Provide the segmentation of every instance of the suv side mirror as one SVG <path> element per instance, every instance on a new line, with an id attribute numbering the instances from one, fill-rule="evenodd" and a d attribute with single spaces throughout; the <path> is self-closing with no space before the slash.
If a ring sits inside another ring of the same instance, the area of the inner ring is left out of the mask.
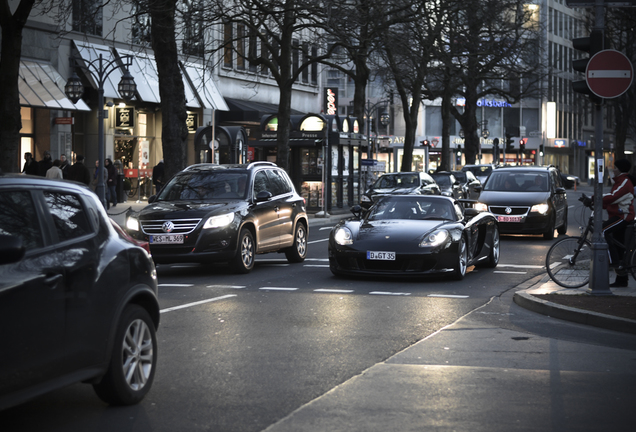
<path id="1" fill-rule="evenodd" d="M 272 193 L 268 191 L 262 191 L 258 193 L 256 197 L 256 202 L 260 202 L 267 201 L 272 198 Z"/>
<path id="2" fill-rule="evenodd" d="M 24 257 L 26 250 L 20 237 L 9 235 L 0 235 L 0 264 L 5 264 L 14 263 L 20 261 Z"/>

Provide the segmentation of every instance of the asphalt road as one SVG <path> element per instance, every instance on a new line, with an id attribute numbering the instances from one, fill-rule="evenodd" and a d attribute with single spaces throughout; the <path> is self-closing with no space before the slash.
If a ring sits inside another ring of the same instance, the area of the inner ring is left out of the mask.
<path id="1" fill-rule="evenodd" d="M 523 310 L 512 303 L 511 296 L 518 285 L 545 273 L 542 264 L 550 242 L 538 237 L 503 237 L 501 264 L 495 269 L 472 269 L 461 283 L 443 280 L 342 279 L 332 276 L 327 267 L 326 240 L 329 230 L 314 224 L 310 230 L 309 258 L 302 264 L 288 264 L 282 255 L 261 255 L 252 274 L 236 276 L 224 266 L 174 265 L 158 267 L 162 315 L 159 333 L 159 362 L 153 389 L 142 403 L 133 407 L 107 407 L 94 395 L 90 386 L 77 384 L 0 413 L 0 431 L 260 431 L 269 427 L 273 430 L 337 430 L 328 419 L 341 418 L 342 430 L 419 430 L 423 424 L 442 430 L 466 430 L 467 425 L 489 425 L 491 430 L 511 430 L 496 427 L 496 422 L 482 420 L 494 402 L 505 411 L 506 402 L 514 395 L 520 418 L 531 418 L 539 396 L 541 408 L 562 409 L 562 402 L 550 400 L 545 386 L 552 383 L 535 377 L 570 371 L 570 363 L 533 364 L 533 358 L 548 362 L 564 341 L 575 343 L 581 353 L 598 352 L 617 360 L 608 372 L 596 366 L 593 386 L 577 386 L 579 407 L 598 402 L 597 392 L 620 381 L 633 382 L 634 337 L 565 323 Z M 394 413 L 379 423 L 368 411 L 383 390 L 400 393 L 389 384 L 400 383 L 405 392 L 410 384 L 390 375 L 377 375 L 378 388 L 359 378 L 395 362 L 417 364 L 424 356 L 427 366 L 455 365 L 453 372 L 421 377 L 422 371 L 397 371 L 418 380 L 418 391 L 426 392 L 426 413 L 437 421 L 416 417 L 402 428 L 395 413 L 414 408 L 394 406 L 398 398 L 384 403 Z M 524 344 L 523 355 L 497 341 L 503 333 L 505 341 L 541 340 L 541 345 Z M 460 357 L 444 357 L 445 345 L 470 347 Z M 459 395 L 451 399 L 442 394 L 446 388 L 474 395 L 475 401 Z M 467 367 L 494 367 L 478 379 Z M 540 375 L 507 373 L 506 368 L 543 371 Z M 483 394 L 467 392 L 475 386 L 484 386 Z M 447 413 L 461 408 L 461 418 Z M 348 406 L 349 418 L 337 407 Z M 455 331 L 468 325 L 473 331 Z"/>

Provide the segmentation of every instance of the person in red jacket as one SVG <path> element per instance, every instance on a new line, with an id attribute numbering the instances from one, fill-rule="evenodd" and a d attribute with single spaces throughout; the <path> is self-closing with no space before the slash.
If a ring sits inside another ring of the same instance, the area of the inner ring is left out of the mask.
<path id="1" fill-rule="evenodd" d="M 634 221 L 635 215 L 633 203 L 634 195 L 634 187 L 629 174 L 631 167 L 631 163 L 625 159 L 620 159 L 615 162 L 612 174 L 614 183 L 610 192 L 603 195 L 602 201 L 603 209 L 606 209 L 608 214 L 608 220 L 603 222 L 603 233 L 608 244 L 608 249 L 610 257 L 610 266 L 614 267 L 618 267 L 622 258 L 624 251 L 614 245 L 608 238 L 613 237 L 623 244 L 625 241 L 625 230 L 628 222 Z M 610 287 L 627 287 L 628 283 L 628 274 L 618 274 L 614 283 L 610 284 Z"/>

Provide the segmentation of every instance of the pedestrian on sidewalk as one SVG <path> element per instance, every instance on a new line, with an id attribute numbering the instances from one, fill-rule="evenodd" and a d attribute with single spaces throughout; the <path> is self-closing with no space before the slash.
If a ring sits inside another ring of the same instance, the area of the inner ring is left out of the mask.
<path id="1" fill-rule="evenodd" d="M 90 186 L 91 180 L 91 176 L 90 172 L 88 168 L 84 163 L 84 156 L 79 153 L 76 157 L 76 163 L 69 168 L 68 179 L 83 183 L 88 186 Z"/>
<path id="2" fill-rule="evenodd" d="M 60 170 L 61 162 L 59 159 L 57 159 L 53 161 L 52 167 L 47 170 L 45 176 L 46 178 L 51 179 L 63 179 L 63 174 L 61 168 Z"/>

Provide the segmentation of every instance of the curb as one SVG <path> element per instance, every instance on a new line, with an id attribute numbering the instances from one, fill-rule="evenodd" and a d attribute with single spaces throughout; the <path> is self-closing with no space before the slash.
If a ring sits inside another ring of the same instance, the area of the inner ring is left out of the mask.
<path id="1" fill-rule="evenodd" d="M 540 299 L 526 292 L 526 290 L 522 290 L 514 293 L 513 301 L 519 306 L 531 311 L 555 318 L 582 324 L 625 333 L 636 334 L 636 321 L 590 311 L 583 310 L 561 305 L 555 303 Z"/>

